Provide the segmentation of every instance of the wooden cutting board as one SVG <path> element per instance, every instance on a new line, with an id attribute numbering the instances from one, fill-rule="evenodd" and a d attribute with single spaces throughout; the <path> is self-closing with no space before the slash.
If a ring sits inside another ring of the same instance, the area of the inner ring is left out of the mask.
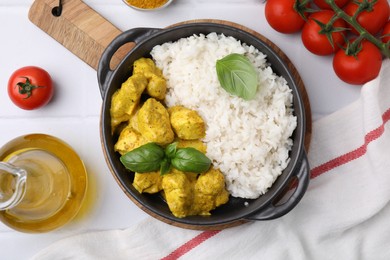
<path id="1" fill-rule="evenodd" d="M 99 60 L 103 52 L 109 44 L 121 31 L 94 10 L 80 0 L 64 0 L 62 4 L 62 11 L 59 16 L 53 15 L 53 9 L 59 6 L 59 0 L 35 0 L 30 9 L 28 16 L 31 22 L 36 25 L 85 62 L 93 68 L 97 69 Z M 111 64 L 115 67 L 130 49 L 133 46 L 129 45 L 119 49 L 112 59 Z"/>

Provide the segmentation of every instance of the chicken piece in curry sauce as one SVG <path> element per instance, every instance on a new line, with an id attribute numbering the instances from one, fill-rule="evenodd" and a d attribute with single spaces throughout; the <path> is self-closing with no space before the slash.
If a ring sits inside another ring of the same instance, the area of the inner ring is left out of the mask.
<path id="1" fill-rule="evenodd" d="M 140 102 L 141 97 L 144 92 L 162 101 L 165 97 L 166 91 L 166 82 L 162 74 L 161 70 L 157 68 L 152 60 L 148 58 L 142 58 L 134 62 L 133 73 L 121 86 L 113 95 L 110 109 L 112 130 L 114 131 L 117 126 L 124 122 L 128 121 L 134 113 Z"/>
<path id="2" fill-rule="evenodd" d="M 183 148 L 190 147 L 194 148 L 199 151 L 205 154 L 206 154 L 207 148 L 207 146 L 200 140 L 189 140 L 177 139 L 177 148 Z"/>
<path id="3" fill-rule="evenodd" d="M 112 97 L 110 112 L 111 116 L 111 126 L 112 130 L 116 130 L 114 129 L 123 122 L 128 121 L 136 109 L 140 101 L 141 96 L 145 89 L 147 84 L 147 80 L 144 76 L 135 74 L 130 77 L 122 84 L 121 88 L 114 93 Z"/>
<path id="4" fill-rule="evenodd" d="M 114 147 L 115 151 L 122 155 L 150 142 L 154 142 L 164 147 L 175 141 L 178 148 L 192 147 L 205 154 L 207 149 L 206 145 L 201 140 L 205 135 L 206 128 L 205 123 L 201 117 L 196 111 L 180 106 L 166 108 L 163 103 L 166 93 L 166 84 L 161 72 L 151 59 L 142 58 L 134 62 L 133 75 L 123 83 L 120 89 L 112 95 L 111 114 L 112 133 L 118 133 L 118 139 Z M 217 169 L 210 167 L 208 171 L 199 174 L 188 172 L 183 172 L 171 167 L 168 173 L 161 175 L 160 171 L 141 173 L 134 173 L 133 187 L 140 193 L 161 193 L 173 215 L 180 218 L 192 215 L 210 215 L 210 211 L 223 204 L 228 202 L 229 194 L 225 187 L 224 175 Z M 143 102 L 140 97 L 144 94 L 149 97 Z"/>
<path id="5" fill-rule="evenodd" d="M 156 67 L 153 60 L 146 58 L 140 58 L 134 62 L 133 69 L 133 74 L 138 74 L 142 75 L 146 77 L 148 81 L 146 88 L 146 93 L 151 97 L 155 98 L 159 100 L 164 100 L 165 98 L 167 88 L 166 87 L 166 82 L 162 74 L 161 70 Z"/>
<path id="6" fill-rule="evenodd" d="M 143 135 L 136 130 L 130 125 L 127 125 L 120 133 L 118 140 L 115 144 L 114 147 L 115 151 L 119 152 L 122 155 L 126 153 L 147 143 L 149 142 L 143 137 Z"/>
<path id="7" fill-rule="evenodd" d="M 182 106 L 175 106 L 168 109 L 168 110 L 173 130 L 179 138 L 187 140 L 191 140 L 200 139 L 205 137 L 205 124 L 203 120 L 196 111 L 186 108 Z"/>
<path id="8" fill-rule="evenodd" d="M 162 186 L 167 203 L 173 215 L 179 218 L 194 215 L 210 215 L 210 211 L 227 202 L 229 198 L 229 194 L 225 188 L 225 183 L 223 174 L 218 170 L 211 168 L 206 172 L 199 174 L 196 179 L 193 175 L 172 169 L 171 173 L 167 174 L 162 177 Z"/>
<path id="9" fill-rule="evenodd" d="M 157 172 L 141 173 L 135 173 L 133 183 L 133 185 L 138 192 L 143 193 L 151 193 L 151 194 L 160 192 L 162 189 L 162 176 L 161 176 L 159 171 L 155 171 Z"/>
<path id="10" fill-rule="evenodd" d="M 206 172 L 201 174 L 187 173 L 172 168 L 170 173 L 161 176 L 159 172 L 141 173 L 135 173 L 133 185 L 139 193 L 157 193 L 163 190 L 163 195 L 167 203 L 169 208 L 173 215 L 179 218 L 194 215 L 210 215 L 210 211 L 223 204 L 227 203 L 229 198 L 229 194 L 225 188 L 225 183 L 223 174 L 217 169 L 211 168 Z"/>
<path id="11" fill-rule="evenodd" d="M 138 126 L 139 130 L 145 138 L 151 142 L 154 142 L 161 145 L 165 145 L 173 142 L 174 138 L 174 133 L 172 129 L 167 109 L 163 106 L 160 102 L 153 98 L 149 98 L 142 106 L 139 110 L 137 116 L 138 122 Z"/>

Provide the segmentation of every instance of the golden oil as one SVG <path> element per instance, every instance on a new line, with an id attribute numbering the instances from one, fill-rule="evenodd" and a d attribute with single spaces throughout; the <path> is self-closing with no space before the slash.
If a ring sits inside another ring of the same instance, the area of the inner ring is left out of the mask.
<path id="1" fill-rule="evenodd" d="M 0 220 L 4 223 L 12 228 L 20 231 L 33 233 L 42 232 L 47 232 L 62 226 L 75 217 L 81 207 L 86 194 L 87 186 L 87 174 L 83 163 L 75 151 L 68 145 L 56 137 L 42 134 L 31 134 L 16 138 L 8 143 L 0 149 L 0 161 L 11 164 L 27 171 L 27 175 L 24 195 L 21 201 L 15 206 L 6 210 L 0 211 Z M 4 174 L 0 175 L 0 190 L 6 190 L 6 185 L 12 185 L 12 180 Z"/>

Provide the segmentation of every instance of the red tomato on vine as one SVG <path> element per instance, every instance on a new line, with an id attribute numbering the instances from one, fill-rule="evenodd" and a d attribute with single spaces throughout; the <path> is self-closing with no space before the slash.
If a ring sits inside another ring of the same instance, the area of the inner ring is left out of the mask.
<path id="1" fill-rule="evenodd" d="M 26 110 L 31 110 L 39 108 L 47 104 L 51 99 L 53 95 L 54 91 L 52 79 L 48 72 L 41 68 L 34 66 L 29 66 L 18 69 L 10 76 L 8 83 L 8 94 L 13 103 L 19 107 Z"/>
<path id="2" fill-rule="evenodd" d="M 383 43 L 386 43 L 390 41 L 390 21 L 388 21 L 383 28 L 382 32 L 381 33 L 381 39 Z"/>
<path id="3" fill-rule="evenodd" d="M 304 18 L 302 16 L 298 11 L 304 12 L 304 7 L 299 5 L 300 1 L 292 0 L 267 0 L 265 7 L 265 16 L 267 21 L 271 27 L 275 30 L 279 32 L 288 34 L 293 33 L 300 31 L 303 26 L 305 22 Z"/>
<path id="4" fill-rule="evenodd" d="M 342 80 L 347 83 L 351 84 L 360 85 L 365 83 L 371 80 L 376 78 L 379 74 L 381 68 L 382 62 L 382 55 L 378 48 L 375 45 L 368 41 L 363 41 L 357 50 L 357 53 L 352 53 L 348 54 L 345 50 L 339 50 L 335 55 L 333 59 L 333 68 L 337 76 Z"/>
<path id="5" fill-rule="evenodd" d="M 332 26 L 328 26 L 327 24 L 332 18 L 335 14 L 332 10 L 321 10 L 310 15 L 307 22 L 304 26 L 302 30 L 301 37 L 303 43 L 307 50 L 317 55 L 329 55 L 337 51 L 344 44 L 344 40 L 345 32 L 341 29 L 346 27 L 345 21 L 341 19 L 337 19 Z"/>
<path id="6" fill-rule="evenodd" d="M 359 3 L 367 3 L 366 9 L 357 15 L 357 22 L 365 29 L 371 34 L 376 35 L 386 23 L 388 21 L 390 12 L 388 0 L 378 0 L 375 2 L 372 0 L 354 0 L 356 1 L 351 1 L 345 6 L 344 10 L 349 16 L 353 16 L 359 8 Z M 349 27 L 353 33 L 358 34 L 354 27 L 349 25 Z"/>

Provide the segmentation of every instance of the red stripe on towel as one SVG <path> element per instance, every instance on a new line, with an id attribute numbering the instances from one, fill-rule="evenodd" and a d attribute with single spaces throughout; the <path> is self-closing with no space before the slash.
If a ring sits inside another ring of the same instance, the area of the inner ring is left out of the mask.
<path id="1" fill-rule="evenodd" d="M 364 144 L 352 151 L 342 155 L 323 164 L 316 167 L 311 170 L 311 179 L 312 179 L 328 171 L 338 167 L 362 156 L 366 153 L 368 144 L 377 139 L 384 133 L 384 126 L 390 119 L 390 109 L 387 109 L 382 116 L 382 125 L 366 134 L 364 140 Z M 204 231 L 175 250 L 167 256 L 161 259 L 164 260 L 170 260 L 177 259 L 196 247 L 211 237 L 215 235 L 221 231 Z"/>
<path id="2" fill-rule="evenodd" d="M 365 136 L 363 145 L 352 151 L 335 158 L 323 164 L 316 167 L 311 170 L 311 178 L 314 178 L 328 171 L 340 166 L 356 159 L 362 156 L 366 153 L 368 144 L 380 137 L 384 132 L 384 126 L 390 119 L 390 108 L 382 115 L 382 125 L 366 134 Z"/>
<path id="3" fill-rule="evenodd" d="M 182 256 L 208 239 L 217 234 L 221 231 L 219 230 L 215 230 L 217 231 L 204 231 L 181 246 L 179 247 L 167 256 L 161 259 L 162 260 L 170 260 L 177 259 Z"/>

